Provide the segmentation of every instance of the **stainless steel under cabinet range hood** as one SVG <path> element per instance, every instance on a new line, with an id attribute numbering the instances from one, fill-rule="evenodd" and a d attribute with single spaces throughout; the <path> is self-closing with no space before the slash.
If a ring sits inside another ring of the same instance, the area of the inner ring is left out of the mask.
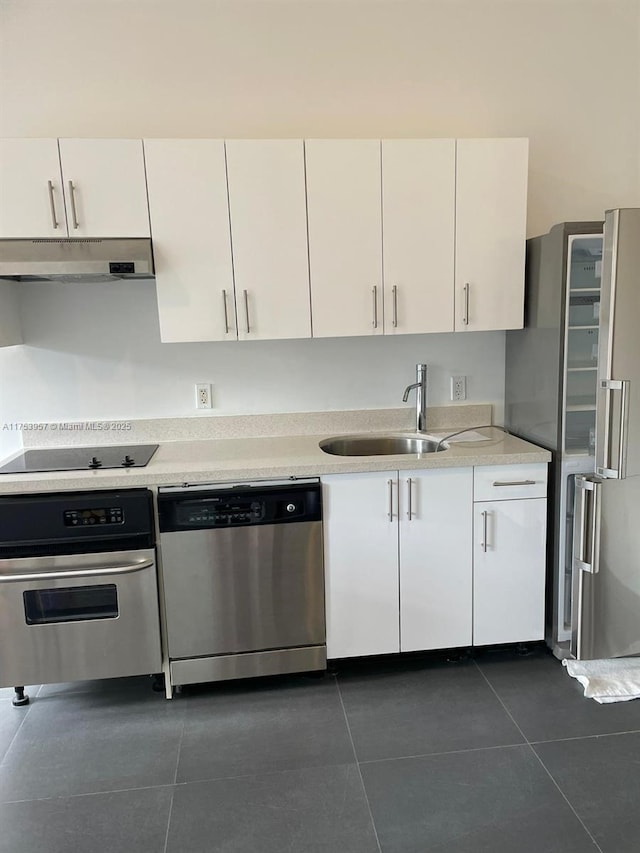
<path id="1" fill-rule="evenodd" d="M 40 239 L 0 239 L 0 278 L 25 282 L 32 281 L 95 282 L 112 281 L 122 279 L 146 279 L 154 277 L 154 270 L 151 240 L 147 238 L 75 238 L 55 239 L 44 238 Z"/>

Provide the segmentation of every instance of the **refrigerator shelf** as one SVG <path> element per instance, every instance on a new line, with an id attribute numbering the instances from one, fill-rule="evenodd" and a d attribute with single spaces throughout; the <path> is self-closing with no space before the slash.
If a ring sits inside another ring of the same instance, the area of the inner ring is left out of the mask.
<path id="1" fill-rule="evenodd" d="M 594 330 L 599 328 L 600 327 L 596 324 L 594 325 L 569 325 L 568 328 L 570 330 L 582 330 L 589 329 Z"/>
<path id="2" fill-rule="evenodd" d="M 597 287 L 592 288 L 570 288 L 570 295 L 582 293 L 586 294 L 591 293 L 596 294 L 601 292 L 601 288 Z"/>
<path id="3" fill-rule="evenodd" d="M 596 411 L 596 403 L 575 403 L 573 404 L 567 404 L 566 409 L 567 412 L 581 412 Z"/>
<path id="4" fill-rule="evenodd" d="M 590 362 L 575 362 L 573 363 L 569 363 L 567 367 L 567 372 L 578 372 L 597 371 L 597 364 Z"/>

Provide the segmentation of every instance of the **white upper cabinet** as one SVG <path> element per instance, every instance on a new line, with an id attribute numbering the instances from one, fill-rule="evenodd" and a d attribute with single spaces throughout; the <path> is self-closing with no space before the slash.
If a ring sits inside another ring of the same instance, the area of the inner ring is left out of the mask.
<path id="1" fill-rule="evenodd" d="M 379 334 L 383 332 L 380 151 L 380 140 L 313 139 L 305 141 L 312 315 L 314 337 L 350 336 Z"/>
<path id="2" fill-rule="evenodd" d="M 59 143 L 69 236 L 106 238 L 115 237 L 148 237 L 150 232 L 142 141 L 134 139 L 60 139 Z"/>
<path id="3" fill-rule="evenodd" d="M 238 338 L 245 339 L 309 338 L 311 334 L 304 158 L 303 141 L 293 140 L 227 140 L 226 145 L 234 275 L 238 306 Z"/>
<path id="4" fill-rule="evenodd" d="M 170 342 L 232 340 L 237 339 L 224 144 L 222 140 L 149 139 L 144 141 L 161 339 Z"/>
<path id="5" fill-rule="evenodd" d="M 382 140 L 382 188 L 384 283 L 384 334 L 404 334 L 454 331 L 454 245 L 455 223 L 455 139 L 414 140 Z"/>
<path id="6" fill-rule="evenodd" d="M 67 237 L 67 232 L 59 155 L 57 139 L 8 139 L 0 139 L 0 236 L 4 238 L 42 238 Z"/>
<path id="7" fill-rule="evenodd" d="M 7 238 L 95 237 L 149 237 L 149 222 L 142 140 L 131 139 L 1 139 L 0 144 L 0 236 Z"/>
<path id="8" fill-rule="evenodd" d="M 456 173 L 455 331 L 467 331 L 522 328 L 524 301 L 524 262 L 526 226 L 528 139 L 458 139 L 457 144 Z"/>

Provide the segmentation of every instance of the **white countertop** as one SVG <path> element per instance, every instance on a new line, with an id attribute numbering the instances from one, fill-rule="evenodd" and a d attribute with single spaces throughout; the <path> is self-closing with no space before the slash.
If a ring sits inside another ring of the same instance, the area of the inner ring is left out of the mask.
<path id="1" fill-rule="evenodd" d="M 0 494 L 96 489 L 112 489 L 196 483 L 216 483 L 294 477 L 313 477 L 327 474 L 395 470 L 408 470 L 524 463 L 549 462 L 552 456 L 548 451 L 496 429 L 482 429 L 488 440 L 475 441 L 452 439 L 448 450 L 422 455 L 416 454 L 346 457 L 328 455 L 319 448 L 319 442 L 338 433 L 263 437 L 221 438 L 215 439 L 162 442 L 147 466 L 139 468 L 0 475 Z"/>

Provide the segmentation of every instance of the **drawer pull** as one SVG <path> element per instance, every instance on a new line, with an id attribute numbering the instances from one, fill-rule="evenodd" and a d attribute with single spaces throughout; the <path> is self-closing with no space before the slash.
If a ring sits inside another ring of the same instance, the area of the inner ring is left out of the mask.
<path id="1" fill-rule="evenodd" d="M 492 485 L 495 487 L 522 486 L 536 485 L 536 480 L 523 480 L 519 481 L 494 481 Z"/>

